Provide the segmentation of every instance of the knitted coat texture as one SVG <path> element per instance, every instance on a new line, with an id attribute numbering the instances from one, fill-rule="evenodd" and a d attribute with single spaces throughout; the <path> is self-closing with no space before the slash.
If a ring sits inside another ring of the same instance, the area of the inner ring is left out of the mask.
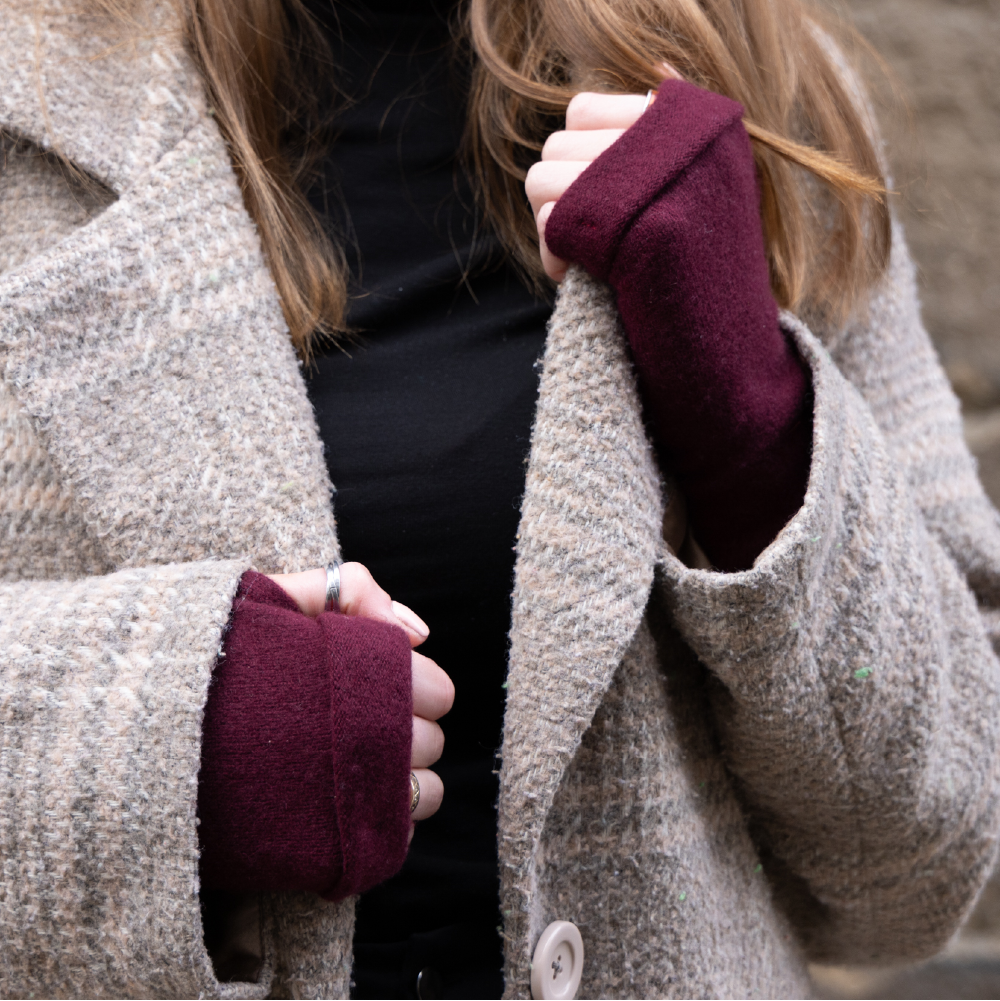
<path id="1" fill-rule="evenodd" d="M 628 353 L 609 291 L 576 269 L 562 286 L 547 339 L 519 533 L 501 778 L 499 836 L 507 997 L 529 997 L 531 952 L 543 927 L 559 918 L 579 925 L 587 953 L 579 997 L 805 997 L 805 960 L 875 962 L 921 957 L 943 947 L 968 911 L 993 862 L 998 825 L 1000 525 L 962 440 L 959 412 L 920 320 L 912 267 L 899 231 L 890 270 L 865 316 L 842 331 L 811 330 L 790 314 L 781 320 L 810 368 L 815 399 L 812 467 L 804 505 L 748 572 L 725 574 L 685 565 L 662 539 L 676 503 L 649 446 Z M 252 565 L 265 572 L 310 569 L 338 554 L 331 491 L 319 436 L 270 276 L 221 138 L 167 7 L 136 8 L 144 27 L 126 45 L 98 16 L 16 0 L 0 8 L 0 732 L 0 997 L 347 997 L 354 902 L 330 903 L 302 893 L 260 898 L 262 966 L 257 981 L 220 983 L 204 946 L 198 892 L 196 801 L 203 705 L 239 576 Z"/>

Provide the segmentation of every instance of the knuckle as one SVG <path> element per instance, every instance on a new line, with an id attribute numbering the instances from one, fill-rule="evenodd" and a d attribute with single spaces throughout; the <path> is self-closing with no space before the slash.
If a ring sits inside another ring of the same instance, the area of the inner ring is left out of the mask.
<path id="1" fill-rule="evenodd" d="M 566 142 L 566 131 L 558 131 L 550 134 L 544 144 L 541 153 L 542 161 L 560 158 Z"/>
<path id="2" fill-rule="evenodd" d="M 439 805 L 443 798 L 444 790 L 443 782 L 435 772 L 429 772 L 427 778 L 427 785 L 431 795 L 431 799 L 435 806 Z"/>
<path id="3" fill-rule="evenodd" d="M 529 168 L 525 178 L 525 189 L 529 198 L 538 193 L 544 185 L 546 176 L 549 173 L 547 164 L 539 160 Z"/>
<path id="4" fill-rule="evenodd" d="M 416 651 L 411 651 L 411 669 L 414 676 L 422 679 L 427 678 L 433 679 L 435 670 L 441 670 L 436 663 L 429 658 Z"/>
<path id="5" fill-rule="evenodd" d="M 441 700 L 443 707 L 443 714 L 449 712 L 453 706 L 455 697 L 455 686 L 453 681 L 446 673 L 442 671 L 443 679 L 441 686 Z"/>
<path id="6" fill-rule="evenodd" d="M 449 675 L 441 668 L 432 662 L 428 662 L 431 673 L 431 679 L 437 701 L 442 708 L 442 715 L 450 709 L 454 699 L 455 691 L 454 683 Z"/>
<path id="7" fill-rule="evenodd" d="M 444 732 L 438 724 L 418 717 L 414 717 L 414 746 L 415 756 L 428 763 L 438 760 L 443 752 L 445 740 Z"/>
<path id="8" fill-rule="evenodd" d="M 353 575 L 358 578 L 358 583 L 374 580 L 371 573 L 365 565 L 358 562 L 349 562 L 342 565 L 341 570 L 342 575 L 347 570 Z"/>
<path id="9" fill-rule="evenodd" d="M 444 797 L 444 785 L 437 773 L 428 769 L 421 769 L 417 771 L 421 792 L 420 804 L 413 818 L 417 820 L 424 819 L 432 815 L 439 809 Z"/>
<path id="10" fill-rule="evenodd" d="M 361 595 L 366 604 L 371 607 L 376 607 L 382 611 L 387 611 L 391 612 L 391 599 L 387 592 L 374 580 L 370 573 L 368 573 L 361 590 Z"/>
<path id="11" fill-rule="evenodd" d="M 567 130 L 588 128 L 594 116 L 595 99 L 598 95 L 588 92 L 581 92 L 574 96 L 567 107 L 566 114 L 566 120 Z"/>
<path id="12" fill-rule="evenodd" d="M 369 570 L 363 564 L 352 562 L 343 564 L 341 568 L 341 604 L 348 607 L 353 608 L 367 604 L 371 599 L 373 591 L 377 586 Z"/>

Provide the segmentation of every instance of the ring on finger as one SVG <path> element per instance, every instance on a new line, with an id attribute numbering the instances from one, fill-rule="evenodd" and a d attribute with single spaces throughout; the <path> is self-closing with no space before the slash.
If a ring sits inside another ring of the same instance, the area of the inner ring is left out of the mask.
<path id="1" fill-rule="evenodd" d="M 324 609 L 327 613 L 331 611 L 340 612 L 340 595 L 341 585 L 340 568 L 342 564 L 342 560 L 336 559 L 326 568 L 326 593 Z"/>
<path id="2" fill-rule="evenodd" d="M 410 776 L 410 786 L 411 790 L 410 809 L 411 814 L 416 810 L 420 800 L 421 791 L 419 781 L 415 773 L 411 771 Z"/>

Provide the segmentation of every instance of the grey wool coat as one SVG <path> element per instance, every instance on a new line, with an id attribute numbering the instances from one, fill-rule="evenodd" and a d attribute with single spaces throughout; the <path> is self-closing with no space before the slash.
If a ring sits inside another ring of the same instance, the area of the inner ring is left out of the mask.
<path id="1" fill-rule="evenodd" d="M 532 947 L 550 920 L 574 921 L 586 945 L 581 997 L 804 997 L 806 960 L 862 962 L 922 957 L 947 943 L 992 866 L 998 825 L 1000 526 L 963 444 L 958 410 L 921 324 L 911 264 L 899 232 L 890 271 L 863 318 L 842 331 L 812 331 L 792 315 L 782 320 L 811 369 L 816 408 L 812 465 L 805 504 L 749 571 L 727 575 L 685 564 L 664 541 L 662 525 L 679 508 L 655 463 L 610 293 L 578 272 L 563 284 L 546 343 L 518 545 L 498 818 L 507 997 L 528 997 Z M 3 997 L 346 998 L 355 906 L 294 893 L 260 898 L 262 969 L 256 982 L 219 983 L 203 943 L 199 903 L 196 797 L 202 710 L 236 584 L 245 568 L 287 572 L 322 565 L 338 552 L 331 492 L 318 433 L 258 239 L 200 84 L 167 7 L 136 7 L 141 29 L 125 44 L 97 15 L 11 0 L 0 6 L 0 838 L 0 993 Z"/>

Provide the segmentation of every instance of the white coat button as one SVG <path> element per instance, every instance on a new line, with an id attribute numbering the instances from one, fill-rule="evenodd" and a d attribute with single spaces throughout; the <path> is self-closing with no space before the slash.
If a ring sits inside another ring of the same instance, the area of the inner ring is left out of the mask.
<path id="1" fill-rule="evenodd" d="M 558 921 L 548 925 L 539 939 L 534 951 L 531 970 L 531 990 L 534 1001 L 572 1001 L 575 997 L 581 981 L 584 958 L 584 948 L 580 932 L 572 922 Z"/>

